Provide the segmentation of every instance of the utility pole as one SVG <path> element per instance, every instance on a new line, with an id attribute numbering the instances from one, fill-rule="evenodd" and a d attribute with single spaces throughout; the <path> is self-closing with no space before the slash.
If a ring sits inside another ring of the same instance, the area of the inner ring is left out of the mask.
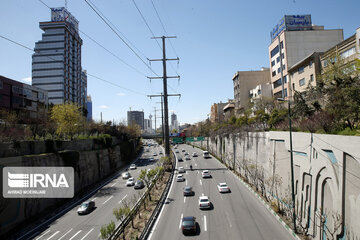
<path id="1" fill-rule="evenodd" d="M 163 108 L 163 95 L 161 98 L 161 102 L 155 102 L 158 104 L 160 103 L 161 105 L 161 113 L 162 125 L 162 129 L 163 141 L 163 143 L 165 139 L 164 135 L 165 137 L 164 130 L 164 122 L 163 111 L 164 113 Z"/>
<path id="2" fill-rule="evenodd" d="M 168 158 L 170 155 L 170 146 L 169 135 L 168 114 L 168 96 L 169 96 L 167 92 L 167 78 L 180 78 L 179 76 L 175 76 L 173 77 L 167 76 L 166 67 L 166 61 L 173 60 L 179 60 L 179 58 L 173 59 L 167 59 L 166 56 L 166 51 L 165 42 L 166 38 L 177 38 L 173 36 L 169 37 L 161 36 L 163 37 L 154 37 L 151 39 L 157 39 L 161 38 L 163 47 L 162 46 L 163 54 L 163 58 L 161 59 L 154 59 L 149 61 L 162 61 L 163 65 L 163 77 L 149 77 L 150 79 L 161 78 L 163 79 L 163 86 L 164 106 L 164 118 L 165 126 L 164 124 L 165 130 L 165 143 L 164 141 L 165 147 L 165 154 Z"/>

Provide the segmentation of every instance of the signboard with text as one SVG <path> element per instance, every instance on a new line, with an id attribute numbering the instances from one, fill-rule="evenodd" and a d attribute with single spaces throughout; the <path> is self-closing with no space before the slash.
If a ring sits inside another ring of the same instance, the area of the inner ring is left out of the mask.
<path id="1" fill-rule="evenodd" d="M 284 30 L 290 31 L 309 30 L 313 27 L 312 26 L 311 15 L 286 15 L 279 21 L 278 25 L 277 23 L 271 32 L 270 31 L 271 41 L 272 41 Z"/>
<path id="2" fill-rule="evenodd" d="M 51 21 L 53 22 L 64 21 L 68 22 L 71 26 L 73 26 L 76 31 L 78 31 L 78 25 L 79 23 L 77 19 L 69 12 L 63 7 L 59 7 L 61 8 L 51 8 Z"/>

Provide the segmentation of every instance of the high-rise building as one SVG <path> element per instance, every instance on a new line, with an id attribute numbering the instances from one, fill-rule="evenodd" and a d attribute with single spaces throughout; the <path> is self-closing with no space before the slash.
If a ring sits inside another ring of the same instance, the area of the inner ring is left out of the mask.
<path id="1" fill-rule="evenodd" d="M 128 111 L 127 114 L 127 122 L 128 126 L 132 124 L 136 124 L 139 125 L 142 130 L 144 130 L 144 112 L 142 111 Z"/>
<path id="2" fill-rule="evenodd" d="M 288 97 L 291 88 L 288 77 L 288 69 L 291 68 L 301 60 L 312 54 L 314 52 L 324 52 L 331 47 L 343 41 L 343 29 L 332 29 L 330 30 L 324 29 L 324 26 L 317 26 L 312 24 L 311 15 L 285 15 L 270 33 L 271 37 L 271 43 L 268 48 L 270 65 L 271 79 L 273 94 L 275 98 Z M 281 69 L 282 69 L 284 88 L 284 96 L 282 96 L 282 92 Z"/>
<path id="3" fill-rule="evenodd" d="M 92 119 L 92 103 L 91 96 L 87 96 L 86 106 L 87 108 L 87 121 L 91 121 Z"/>
<path id="4" fill-rule="evenodd" d="M 174 113 L 171 114 L 171 118 L 170 131 L 171 131 L 175 129 L 176 130 L 180 130 L 178 129 L 179 127 L 177 119 L 177 115 Z"/>
<path id="5" fill-rule="evenodd" d="M 82 73 L 81 62 L 81 52 L 82 40 L 79 35 L 78 28 L 78 22 L 74 16 L 63 7 L 51 9 L 51 21 L 44 22 L 40 22 L 40 27 L 44 32 L 41 40 L 35 43 L 34 53 L 32 57 L 32 85 L 48 91 L 49 103 L 58 104 L 62 104 L 66 102 L 71 102 L 76 103 L 85 108 L 86 96 L 86 72 Z"/>

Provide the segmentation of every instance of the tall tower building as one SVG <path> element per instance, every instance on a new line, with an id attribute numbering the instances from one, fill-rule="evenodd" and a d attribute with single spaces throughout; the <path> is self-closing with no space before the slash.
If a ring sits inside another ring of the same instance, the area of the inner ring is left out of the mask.
<path id="1" fill-rule="evenodd" d="M 58 104 L 62 104 L 66 102 L 71 102 L 76 103 L 85 108 L 87 92 L 86 94 L 86 72 L 82 73 L 81 62 L 81 52 L 82 40 L 79 35 L 78 28 L 78 20 L 68 12 L 66 8 L 62 7 L 60 8 L 51 8 L 51 21 L 45 22 L 40 22 L 40 27 L 44 32 L 41 40 L 35 43 L 35 52 L 32 57 L 32 85 L 48 91 L 49 103 Z"/>
<path id="2" fill-rule="evenodd" d="M 127 114 L 127 122 L 129 127 L 131 124 L 135 124 L 139 125 L 142 130 L 144 130 L 144 112 L 142 111 L 128 111 Z"/>

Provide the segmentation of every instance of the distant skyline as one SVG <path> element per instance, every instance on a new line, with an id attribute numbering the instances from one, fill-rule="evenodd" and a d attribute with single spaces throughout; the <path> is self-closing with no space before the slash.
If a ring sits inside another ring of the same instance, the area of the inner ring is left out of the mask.
<path id="1" fill-rule="evenodd" d="M 262 67 L 269 67 L 268 47 L 270 43 L 270 32 L 284 15 L 311 14 L 313 24 L 322 25 L 327 29 L 344 29 L 344 39 L 354 34 L 360 23 L 358 16 L 360 1 L 340 1 L 332 0 L 326 1 L 294 0 L 268 1 L 230 1 L 201 0 L 197 1 L 135 0 L 136 5 L 130 0 L 126 1 L 106 0 L 108 1 L 90 0 L 131 43 L 130 45 L 146 63 L 148 59 L 158 59 L 162 57 L 162 52 L 143 20 L 142 15 L 156 37 L 166 35 L 153 7 L 153 2 L 168 35 L 178 37 L 166 43 L 167 58 L 180 58 L 179 66 L 175 60 L 167 65 L 168 75 L 180 75 L 180 81 L 168 78 L 168 93 L 182 93 L 180 100 L 176 97 L 169 97 L 169 118 L 174 111 L 180 123 L 193 123 L 206 119 L 212 104 L 234 98 L 232 78 L 236 71 L 258 70 Z M 83 40 L 82 53 L 82 66 L 88 73 L 88 95 L 92 96 L 93 118 L 100 121 L 100 111 L 104 121 L 126 122 L 128 109 L 143 111 L 146 119 L 150 114 L 154 116 L 154 107 L 160 110 L 159 98 L 148 99 L 147 94 L 160 94 L 162 90 L 162 80 L 150 80 L 145 77 L 155 75 L 110 29 L 89 6 L 85 1 L 68 0 L 68 9 L 79 21 L 80 36 Z M 63 7 L 65 1 L 45 0 L 39 1 L 35 0 L 29 1 L 13 0 L 2 2 L 0 10 L 0 35 L 6 37 L 32 49 L 41 38 L 42 31 L 39 27 L 39 22 L 50 21 L 50 10 L 43 3 L 51 7 Z M 32 52 L 0 37 L 0 75 L 29 84 L 31 83 Z M 162 62 L 152 62 L 151 67 L 156 74 L 162 75 Z M 89 36 L 111 52 L 109 53 L 92 41 Z M 91 75 L 99 77 L 113 84 L 99 80 Z"/>

